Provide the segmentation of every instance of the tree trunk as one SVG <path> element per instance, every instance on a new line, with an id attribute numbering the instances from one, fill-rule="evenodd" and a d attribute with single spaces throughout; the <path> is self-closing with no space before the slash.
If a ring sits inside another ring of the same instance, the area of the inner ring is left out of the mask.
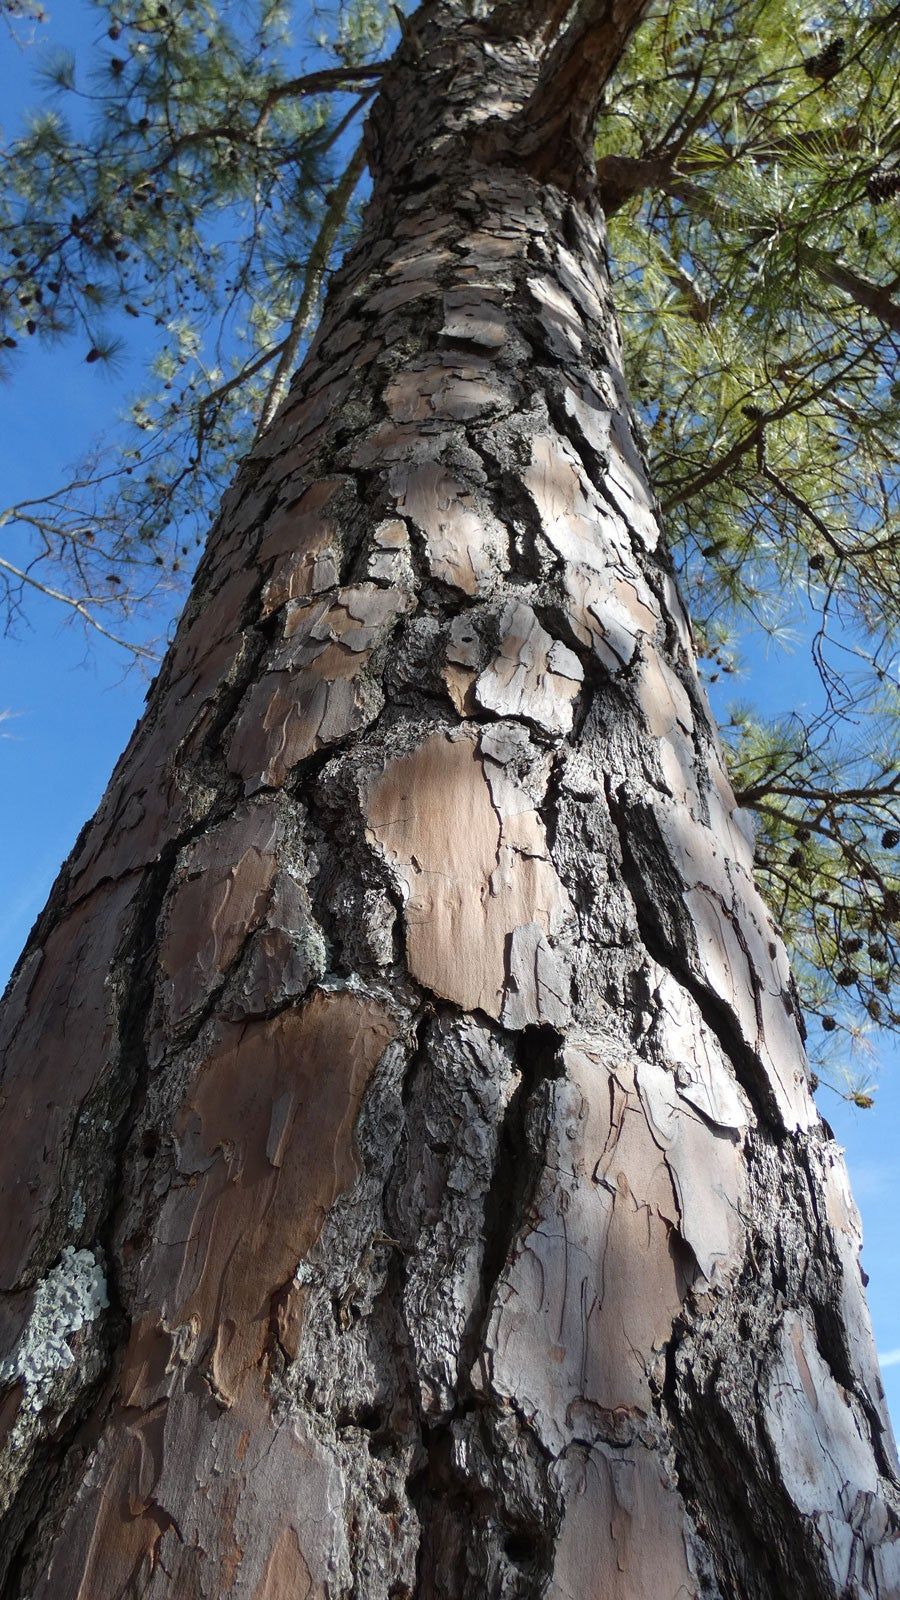
<path id="1" fill-rule="evenodd" d="M 289 396 L 230 491 L 146 712 L 25 951 L 5 1004 L 2 1286 L 4 1331 L 2 1596 L 38 1600 L 526 1597 L 574 1600 L 900 1596 L 896 1466 L 858 1268 L 859 1230 L 840 1154 L 810 1101 L 797 1006 L 783 949 L 752 881 L 752 841 L 729 788 L 628 410 L 599 215 L 587 176 L 591 109 L 572 71 L 572 37 L 551 42 L 535 6 L 482 22 L 439 0 L 411 23 L 368 126 L 374 189 L 361 238 L 333 283 L 318 336 Z M 613 2 L 575 42 L 599 85 L 636 10 Z"/>

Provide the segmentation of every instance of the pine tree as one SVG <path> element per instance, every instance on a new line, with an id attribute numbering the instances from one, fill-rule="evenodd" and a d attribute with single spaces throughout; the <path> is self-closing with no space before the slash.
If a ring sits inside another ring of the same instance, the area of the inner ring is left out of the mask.
<path id="1" fill-rule="evenodd" d="M 897 449 L 900 397 L 895 378 L 899 309 L 892 281 L 900 240 L 894 192 L 898 87 L 891 49 L 896 7 L 674 0 L 651 11 L 610 80 L 599 124 L 599 191 L 608 219 L 630 384 L 706 680 L 738 683 L 742 635 L 790 633 L 800 609 L 822 683 L 822 703 L 768 726 L 745 698 L 729 709 L 724 754 L 740 802 L 755 819 L 757 873 L 790 952 L 817 1076 L 861 1105 L 871 1103 L 871 1066 L 880 1036 L 900 1027 L 896 849 L 883 842 L 900 829 L 900 771 L 897 760 Z M 0 345 L 11 379 L 36 342 L 66 342 L 77 360 L 114 365 L 135 328 L 160 339 L 148 384 L 121 427 L 62 484 L 0 513 L 28 560 L 0 556 L 0 589 L 13 622 L 34 586 L 149 661 L 148 617 L 168 618 L 235 463 L 273 413 L 314 326 L 324 284 L 354 229 L 364 159 L 356 127 L 377 86 L 392 11 L 373 0 L 353 0 L 297 54 L 282 7 L 219 13 L 186 6 L 127 9 L 110 0 L 101 7 L 101 46 L 92 69 L 59 52 L 44 58 L 49 98 L 25 135 L 11 141 L 0 203 L 6 298 L 0 293 Z"/>
<path id="2" fill-rule="evenodd" d="M 2 1289 L 8 1332 L 3 1411 L 4 1595 L 58 1600 L 169 1595 L 431 1597 L 892 1597 L 900 1587 L 897 1469 L 858 1268 L 858 1226 L 841 1158 L 810 1098 L 800 1009 L 783 946 L 753 880 L 753 834 L 730 786 L 630 406 L 611 294 L 593 138 L 599 105 L 640 9 L 621 0 L 587 0 L 573 11 L 527 0 L 474 16 L 456 0 L 435 0 L 406 22 L 366 125 L 372 196 L 297 377 L 227 494 L 145 714 L 28 943 L 5 1003 Z M 774 760 L 760 736 L 737 752 L 753 801 L 772 799 Z M 759 404 L 750 456 L 782 477 L 777 418 Z M 801 752 L 783 784 L 793 805 L 811 766 Z M 821 94 L 848 69 L 821 68 L 803 79 Z"/>

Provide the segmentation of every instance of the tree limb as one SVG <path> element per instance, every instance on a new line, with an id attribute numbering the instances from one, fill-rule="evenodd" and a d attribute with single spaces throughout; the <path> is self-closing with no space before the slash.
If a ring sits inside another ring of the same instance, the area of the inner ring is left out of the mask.
<path id="1" fill-rule="evenodd" d="M 840 559 L 846 559 L 851 553 L 844 548 L 824 522 L 804 498 L 800 495 L 764 462 L 759 469 L 763 477 L 775 487 L 778 491 L 799 513 L 810 521 L 836 556 Z"/>
<path id="2" fill-rule="evenodd" d="M 487 124 L 478 141 L 479 155 L 486 160 L 504 160 L 524 167 L 540 179 L 579 195 L 594 188 L 594 176 L 587 164 L 593 127 L 604 89 L 632 33 L 647 8 L 649 0 L 581 0 L 567 25 L 547 51 L 533 92 L 519 112 L 507 121 Z M 554 20 L 561 16 L 561 8 L 551 2 L 544 9 Z"/>
<path id="3" fill-rule="evenodd" d="M 248 130 L 230 123 L 217 123 L 189 130 L 175 136 L 158 159 L 139 173 L 132 173 L 116 187 L 116 194 L 136 193 L 144 186 L 164 174 L 184 151 L 225 138 L 236 144 L 259 144 L 272 111 L 281 100 L 329 92 L 340 92 L 344 87 L 357 83 L 366 83 L 381 76 L 385 69 L 385 63 L 375 63 L 367 66 L 328 68 L 288 80 L 272 88 L 264 98 L 255 122 Z M 95 221 L 102 208 L 99 203 L 90 207 L 57 236 L 50 238 L 45 247 L 28 266 L 32 271 L 79 236 L 87 226 Z M 4 285 L 16 285 L 21 274 L 14 271 L 1 280 Z M 364 90 L 352 112 L 352 116 L 370 95 Z M 349 118 L 343 118 L 339 126 L 342 131 Z"/>
<path id="4" fill-rule="evenodd" d="M 607 216 L 614 214 L 632 195 L 648 188 L 657 189 L 681 201 L 691 209 L 711 220 L 720 218 L 745 229 L 753 236 L 765 235 L 766 227 L 738 208 L 716 197 L 678 172 L 668 157 L 642 158 L 607 155 L 596 164 L 602 202 Z M 900 306 L 883 286 L 874 283 L 835 260 L 824 250 L 797 238 L 796 245 L 797 259 L 824 281 L 839 289 L 893 332 L 900 333 Z"/>
<path id="5" fill-rule="evenodd" d="M 361 140 L 333 194 L 321 227 L 310 252 L 299 302 L 287 336 L 280 346 L 280 356 L 262 410 L 256 435 L 257 439 L 272 420 L 286 392 L 289 380 L 302 340 L 314 311 L 321 284 L 332 248 L 353 194 L 365 168 L 366 156 L 365 143 Z"/>
<path id="6" fill-rule="evenodd" d="M 751 430 L 735 440 L 725 453 L 705 467 L 677 491 L 661 503 L 664 514 L 684 503 L 729 472 L 738 460 L 749 450 L 757 448 L 761 429 L 770 423 L 780 421 L 829 392 L 838 380 L 852 370 L 866 351 L 854 353 L 837 374 L 831 373 L 826 380 L 801 393 L 799 397 L 794 393 L 779 405 L 755 420 Z"/>
<path id="7" fill-rule="evenodd" d="M 44 583 L 25 570 L 18 567 L 0 557 L 0 570 L 10 574 L 18 581 L 29 585 L 41 593 L 72 608 L 87 624 L 113 643 L 125 649 L 139 659 L 155 661 L 160 658 L 150 649 L 115 634 L 100 623 L 91 611 L 88 604 L 73 597 Z"/>
<path id="8" fill-rule="evenodd" d="M 283 351 L 287 339 L 265 349 L 259 355 L 224 382 L 202 395 L 197 403 L 197 411 L 199 420 L 202 425 L 210 408 L 215 406 L 230 393 L 255 375 Z"/>
<path id="9" fill-rule="evenodd" d="M 263 101 L 254 129 L 256 136 L 260 135 L 274 107 L 283 99 L 294 98 L 327 91 L 338 91 L 346 84 L 365 82 L 382 75 L 385 70 L 386 63 L 375 63 L 362 66 L 351 66 L 326 69 L 289 80 L 272 88 Z"/>

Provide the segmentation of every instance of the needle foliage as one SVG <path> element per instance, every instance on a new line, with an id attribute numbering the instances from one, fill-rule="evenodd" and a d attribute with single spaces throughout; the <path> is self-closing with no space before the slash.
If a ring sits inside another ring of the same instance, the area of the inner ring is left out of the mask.
<path id="1" fill-rule="evenodd" d="M 9 546 L 25 555 L 0 567 L 9 609 L 37 586 L 78 608 L 88 625 L 121 624 L 189 566 L 215 503 L 288 375 L 279 357 L 296 351 L 305 328 L 297 323 L 298 304 L 311 323 L 326 269 L 352 228 L 354 181 L 340 182 L 353 126 L 378 81 L 366 64 L 382 45 L 387 20 L 369 0 L 353 0 L 333 14 L 306 17 L 303 40 L 293 40 L 287 6 L 266 0 L 220 8 L 201 0 L 104 0 L 90 10 L 98 20 L 84 58 L 47 47 L 39 55 L 44 90 L 40 105 L 0 153 L 0 376 L 11 379 L 31 344 L 65 345 L 74 360 L 146 372 L 143 384 L 107 440 L 57 488 L 0 512 Z"/>
<path id="2" fill-rule="evenodd" d="M 651 13 L 623 61 L 598 132 L 598 171 L 608 215 L 627 357 L 655 483 L 718 708 L 748 645 L 759 659 L 761 638 L 798 638 L 817 668 L 817 692 L 796 694 L 787 664 L 780 719 L 768 722 L 745 703 L 732 706 L 724 727 L 738 797 L 755 812 L 760 879 L 786 936 L 810 1026 L 810 1046 L 826 1072 L 850 1068 L 849 1093 L 867 1100 L 865 1056 L 858 1048 L 879 1027 L 900 1027 L 900 857 L 900 505 L 900 61 L 896 48 L 900 7 L 836 0 L 674 0 Z"/>

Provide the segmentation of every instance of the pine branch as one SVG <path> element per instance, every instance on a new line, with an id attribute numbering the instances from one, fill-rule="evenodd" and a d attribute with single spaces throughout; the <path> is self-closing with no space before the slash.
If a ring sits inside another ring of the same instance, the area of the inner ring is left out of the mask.
<path id="1" fill-rule="evenodd" d="M 726 452 L 693 477 L 675 493 L 661 503 L 664 514 L 693 498 L 711 484 L 727 475 L 745 453 L 757 450 L 761 431 L 768 424 L 780 421 L 799 412 L 806 406 L 830 392 L 841 377 L 846 377 L 871 349 L 871 345 L 866 345 L 851 357 L 837 373 L 832 372 L 819 384 L 793 394 L 780 405 L 754 419 L 753 427 L 734 442 Z"/>
<path id="2" fill-rule="evenodd" d="M 763 460 L 758 462 L 758 469 L 763 477 L 775 487 L 783 497 L 813 525 L 835 555 L 845 560 L 851 553 L 842 546 L 825 523 L 804 498 L 800 495 Z"/>
<path id="3" fill-rule="evenodd" d="M 159 656 L 150 649 L 120 636 L 103 626 L 93 614 L 88 603 L 77 599 L 43 582 L 27 571 L 0 557 L 0 570 L 11 575 L 19 582 L 26 584 L 44 595 L 73 609 L 86 624 L 108 640 L 127 651 L 140 660 L 157 661 Z"/>
<path id="4" fill-rule="evenodd" d="M 746 232 L 750 240 L 767 237 L 768 228 L 733 204 L 712 194 L 680 173 L 668 157 L 641 158 L 607 155 L 596 164 L 602 205 L 608 217 L 613 214 L 633 195 L 651 187 L 683 202 L 694 212 L 711 220 L 722 220 Z M 900 304 L 893 300 L 888 289 L 872 282 L 834 259 L 824 250 L 807 244 L 799 237 L 795 240 L 797 259 L 825 282 L 839 289 L 893 332 L 900 334 Z"/>
<path id="5" fill-rule="evenodd" d="M 254 127 L 256 138 L 260 136 L 275 106 L 285 99 L 303 97 L 332 90 L 339 90 L 346 84 L 365 82 L 383 75 L 387 64 L 380 62 L 367 65 L 324 69 L 289 80 L 272 88 L 265 97 Z"/>
<path id="6" fill-rule="evenodd" d="M 369 66 L 329 68 L 288 80 L 269 91 L 251 128 L 242 128 L 233 122 L 218 122 L 176 134 L 156 161 L 118 185 L 116 194 L 137 197 L 145 187 L 164 175 L 185 151 L 226 140 L 234 144 L 258 146 L 271 114 L 278 103 L 289 98 L 301 98 L 332 91 L 339 91 L 346 85 L 379 78 L 384 70 L 384 64 L 376 63 Z M 78 215 L 57 236 L 49 237 L 46 246 L 29 264 L 32 273 L 44 266 L 47 260 L 62 251 L 66 245 L 81 238 L 87 229 L 96 223 L 103 210 L 103 202 L 97 202 Z M 341 131 L 373 91 L 369 90 L 363 93 L 340 125 Z M 13 272 L 0 282 L 3 287 L 15 286 L 19 277 Z"/>
<path id="7" fill-rule="evenodd" d="M 827 252 L 798 241 L 797 250 L 799 259 L 814 271 L 824 281 L 839 289 L 857 304 L 879 320 L 894 333 L 900 334 L 900 304 L 893 300 L 888 289 L 872 282 L 829 256 Z"/>
<path id="8" fill-rule="evenodd" d="M 287 342 L 287 338 L 272 346 L 268 347 L 231 377 L 213 389 L 207 391 L 196 404 L 201 429 L 209 411 L 280 355 Z"/>
<path id="9" fill-rule="evenodd" d="M 313 315 L 322 281 L 334 243 L 357 185 L 365 168 L 366 158 L 365 143 L 360 141 L 333 195 L 321 227 L 310 251 L 299 302 L 287 336 L 280 346 L 281 354 L 261 414 L 256 436 L 257 439 L 272 421 L 285 394 L 301 343 Z"/>

